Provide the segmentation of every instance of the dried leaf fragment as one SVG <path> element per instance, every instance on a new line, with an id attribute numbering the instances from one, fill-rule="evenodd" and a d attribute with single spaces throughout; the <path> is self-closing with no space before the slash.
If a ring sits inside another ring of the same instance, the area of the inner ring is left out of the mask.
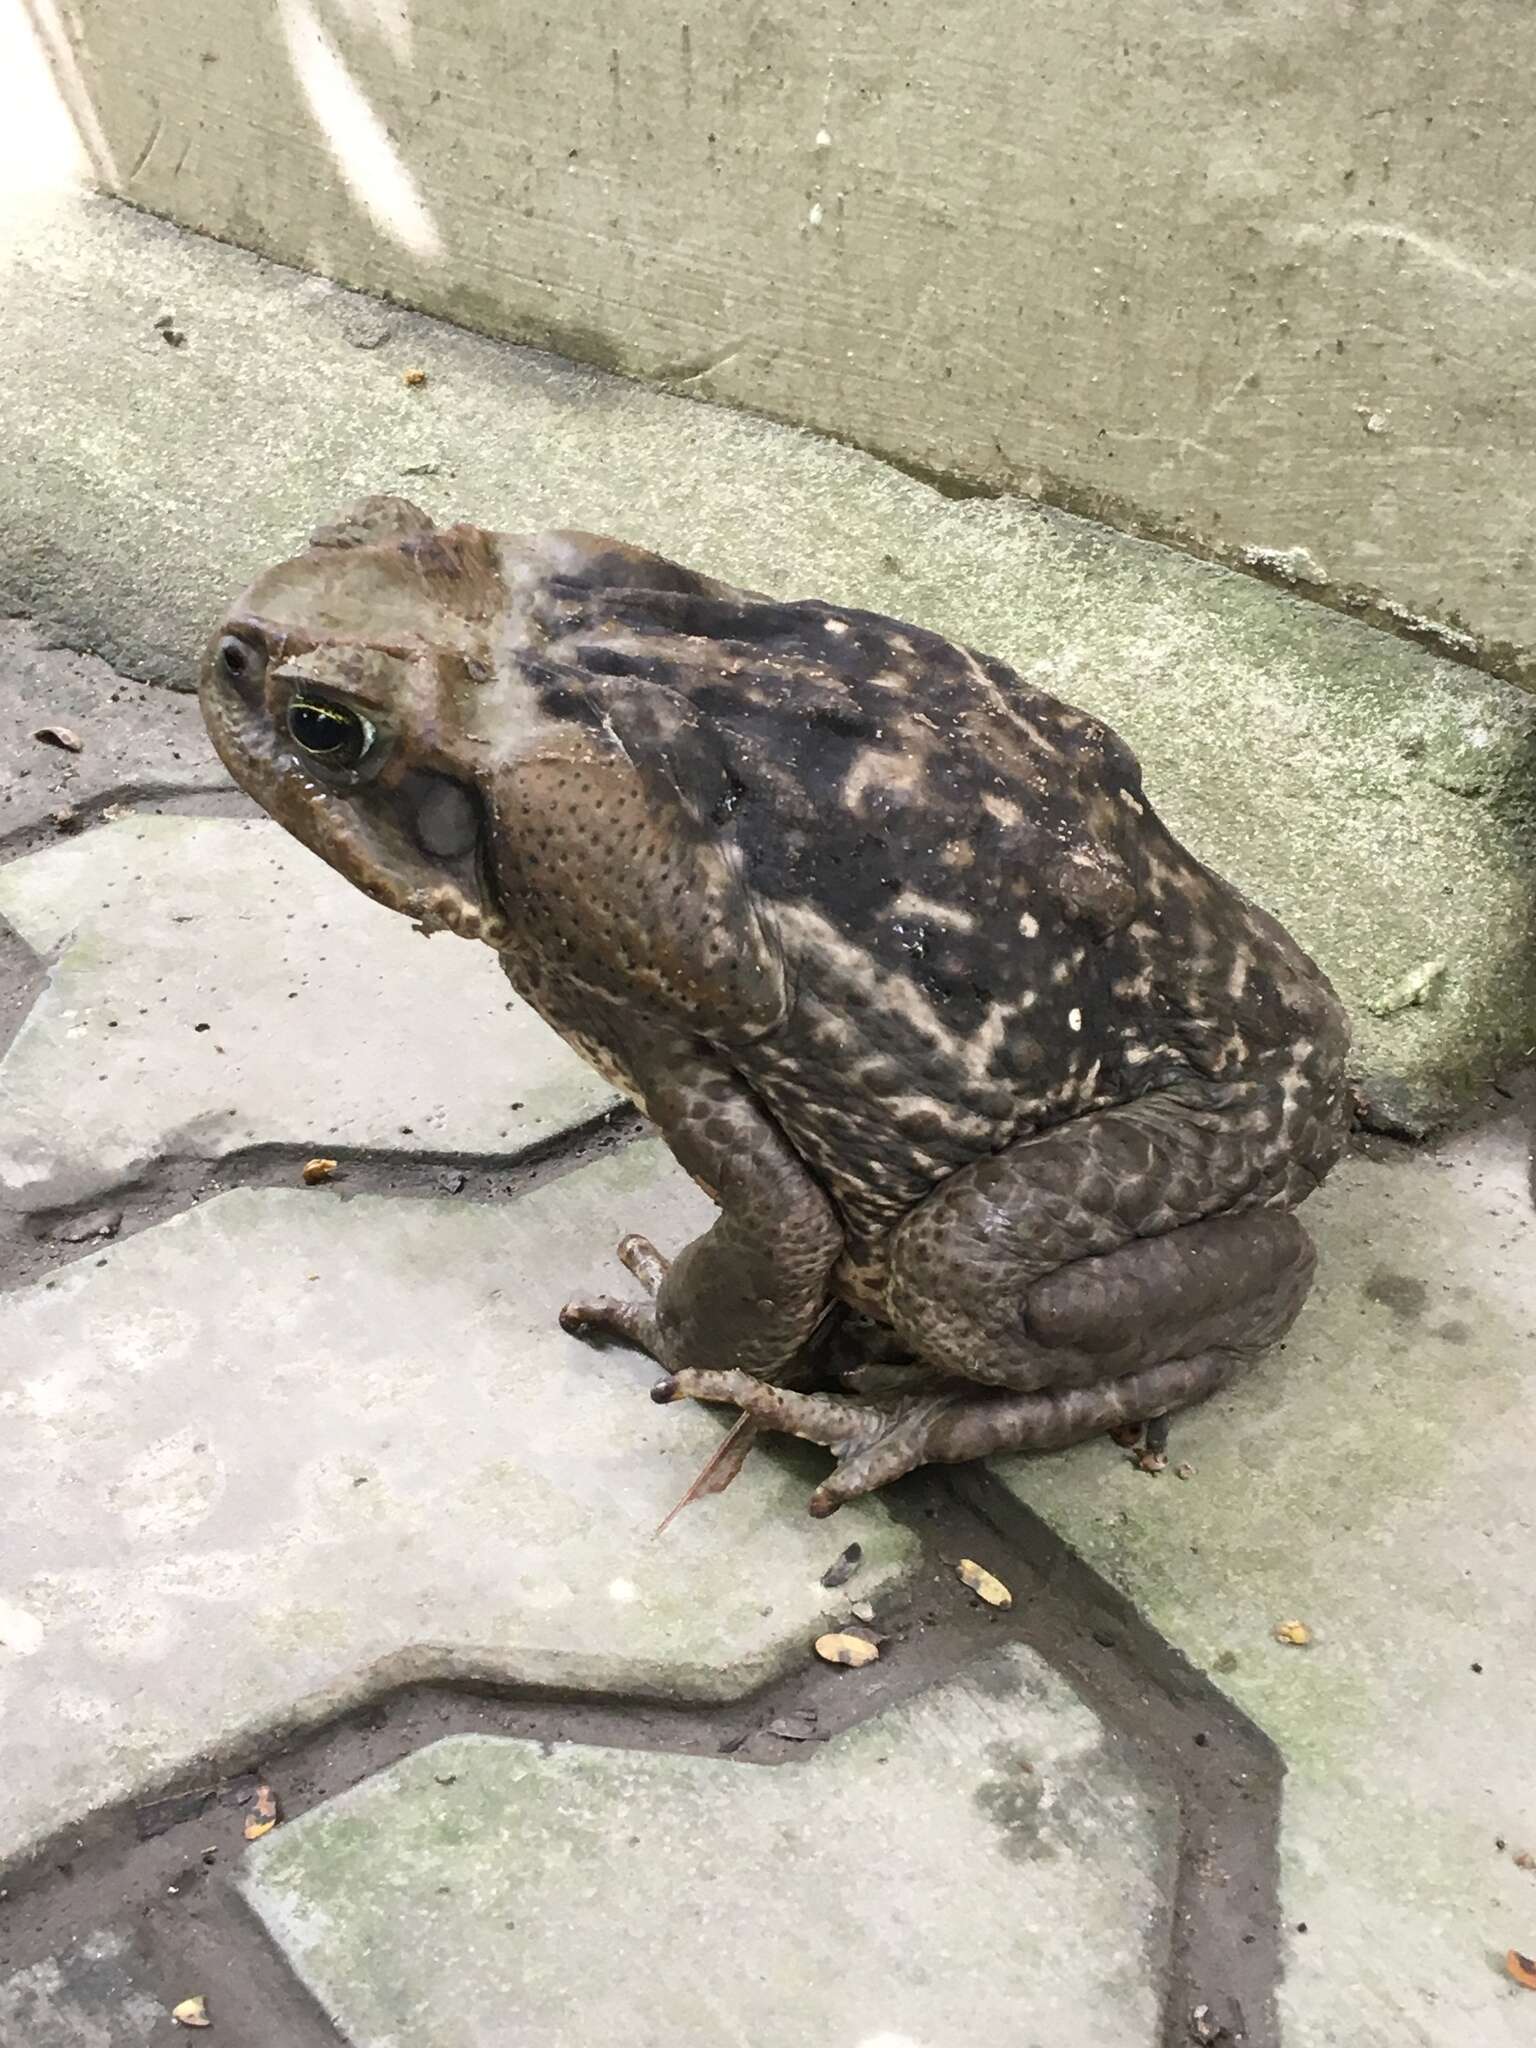
<path id="1" fill-rule="evenodd" d="M 193 2029 L 205 2029 L 211 2027 L 212 2023 L 204 1996 L 198 1995 L 183 2000 L 172 2008 L 171 2017 L 180 2026 Z"/>
<path id="2" fill-rule="evenodd" d="M 843 1585 L 852 1577 L 862 1561 L 863 1553 L 861 1544 L 854 1542 L 849 1545 L 834 1561 L 822 1575 L 820 1583 L 825 1588 L 834 1589 Z"/>
<path id="3" fill-rule="evenodd" d="M 1536 1960 L 1526 1956 L 1511 1948 L 1506 1955 L 1506 1968 L 1512 1980 L 1529 1990 L 1536 1991 Z"/>
<path id="4" fill-rule="evenodd" d="M 786 1741 L 799 1742 L 817 1739 L 818 1729 L 818 1715 L 815 1709 L 797 1709 L 772 1721 L 768 1726 L 767 1733 Z"/>
<path id="5" fill-rule="evenodd" d="M 815 1652 L 822 1660 L 832 1664 L 857 1668 L 869 1665 L 878 1660 L 880 1652 L 877 1646 L 861 1637 L 841 1632 L 831 1632 L 818 1637 L 814 1645 Z"/>
<path id="6" fill-rule="evenodd" d="M 758 1435 L 758 1427 L 754 1419 L 742 1413 L 714 1450 L 687 1489 L 657 1526 L 653 1537 L 660 1537 L 683 1510 L 698 1500 L 724 1492 L 741 1471 Z"/>
<path id="7" fill-rule="evenodd" d="M 302 1169 L 302 1180 L 307 1185 L 316 1185 L 329 1180 L 336 1174 L 338 1163 L 334 1158 L 316 1157 L 306 1162 Z"/>
<path id="8" fill-rule="evenodd" d="M 37 741 L 75 754 L 82 753 L 84 746 L 83 740 L 72 730 L 61 726 L 46 725 L 34 730 L 32 737 Z"/>
<path id="9" fill-rule="evenodd" d="M 409 368 L 404 371 L 402 381 L 408 387 L 417 388 L 425 385 L 428 380 L 428 373 L 422 368 Z"/>
<path id="10" fill-rule="evenodd" d="M 987 1604 L 1002 1609 L 1010 1608 L 1012 1604 L 1011 1590 L 993 1574 L 970 1559 L 962 1559 L 957 1566 L 957 1573 L 962 1583 Z"/>
<path id="11" fill-rule="evenodd" d="M 1301 1621 L 1292 1619 L 1281 1622 L 1274 1630 L 1274 1639 L 1279 1643 L 1290 1646 L 1304 1647 L 1312 1642 L 1312 1633 L 1308 1625 Z"/>
<path id="12" fill-rule="evenodd" d="M 244 1823 L 244 1838 L 249 1841 L 260 1839 L 274 1829 L 280 1817 L 276 1795 L 270 1786 L 264 1783 L 258 1786 Z"/>

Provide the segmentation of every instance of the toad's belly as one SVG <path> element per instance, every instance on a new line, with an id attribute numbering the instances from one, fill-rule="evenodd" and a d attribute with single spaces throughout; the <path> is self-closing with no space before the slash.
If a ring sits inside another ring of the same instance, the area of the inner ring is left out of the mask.
<path id="1" fill-rule="evenodd" d="M 837 1299 L 882 1322 L 888 1321 L 885 1307 L 888 1272 L 889 1234 L 877 1242 L 848 1243 L 834 1270 L 831 1282 L 832 1291 Z"/>

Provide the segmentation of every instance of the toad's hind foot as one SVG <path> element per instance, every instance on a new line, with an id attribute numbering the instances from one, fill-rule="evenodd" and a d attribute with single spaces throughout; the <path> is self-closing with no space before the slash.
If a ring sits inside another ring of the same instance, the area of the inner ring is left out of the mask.
<path id="1" fill-rule="evenodd" d="M 683 1371 L 659 1382 L 652 1395 L 660 1402 L 682 1397 L 732 1404 L 764 1426 L 824 1445 L 834 1452 L 839 1464 L 811 1497 L 809 1513 L 827 1517 L 846 1501 L 873 1491 L 926 1463 L 956 1463 L 999 1453 L 1058 1449 L 1131 1420 L 1150 1420 L 1207 1397 L 1229 1381 L 1249 1360 L 1235 1351 L 1211 1351 L 1191 1359 L 1168 1362 L 1082 1388 L 1023 1394 L 969 1391 L 913 1394 L 886 1401 L 857 1400 L 769 1385 L 741 1371 Z"/>
<path id="2" fill-rule="evenodd" d="M 596 1343 L 613 1338 L 659 1360 L 655 1310 L 652 1301 L 635 1302 L 604 1295 L 576 1299 L 564 1305 L 558 1314 L 561 1327 L 571 1334 Z M 669 1268 L 670 1261 L 642 1236 L 630 1234 L 618 1246 L 618 1258 L 653 1298 Z"/>
<path id="3" fill-rule="evenodd" d="M 1172 1416 L 1165 1412 L 1147 1419 L 1144 1436 L 1134 1454 L 1132 1461 L 1139 1470 L 1154 1476 L 1163 1472 L 1168 1464 L 1167 1452 Z"/>

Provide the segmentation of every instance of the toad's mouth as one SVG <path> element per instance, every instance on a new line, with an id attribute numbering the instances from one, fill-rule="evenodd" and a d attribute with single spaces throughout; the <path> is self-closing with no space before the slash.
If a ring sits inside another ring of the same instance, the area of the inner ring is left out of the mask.
<path id="1" fill-rule="evenodd" d="M 483 806 L 477 791 L 451 778 L 412 770 L 395 780 L 350 784 L 330 782 L 297 758 L 275 730 L 264 707 L 253 706 L 206 671 L 199 695 L 211 740 L 229 774 L 275 821 L 372 899 L 412 919 L 425 934 L 444 931 L 502 950 L 509 933 L 492 885 Z"/>

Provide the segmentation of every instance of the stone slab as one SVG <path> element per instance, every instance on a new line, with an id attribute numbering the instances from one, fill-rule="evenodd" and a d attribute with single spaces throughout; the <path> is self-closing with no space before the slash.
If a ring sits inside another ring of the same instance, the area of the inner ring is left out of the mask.
<path id="1" fill-rule="evenodd" d="M 575 1290 L 628 1285 L 610 1248 L 639 1223 L 675 1249 L 713 1212 L 654 1142 L 634 1146 L 503 1206 L 306 1191 L 231 1192 L 0 1300 L 0 1864 L 67 1820 L 171 1779 L 195 1757 L 230 1758 L 272 1730 L 321 1718 L 408 1680 L 460 1677 L 702 1701 L 739 1697 L 803 1656 L 826 1616 L 846 1610 L 818 1577 L 851 1539 L 865 1545 L 861 1581 L 872 1593 L 894 1581 L 916 1549 L 878 1504 L 844 1510 L 832 1531 L 808 1519 L 805 1466 L 759 1453 L 728 1493 L 683 1515 L 659 1542 L 652 1533 L 720 1437 L 721 1422 L 700 1409 L 658 1409 L 645 1396 L 654 1368 L 628 1352 L 595 1353 L 558 1329 L 557 1306 Z"/>
<path id="2" fill-rule="evenodd" d="M 211 746 L 196 705 L 184 697 L 122 676 L 98 658 L 55 645 L 26 620 L 0 618 L 0 842 L 63 820 L 64 830 L 82 806 L 138 795 L 166 795 L 229 788 L 229 780 Z M 36 739 L 37 731 L 51 727 L 65 727 L 83 742 L 78 754 Z"/>
<path id="3" fill-rule="evenodd" d="M 977 2041 L 1046 2048 L 1148 2048 L 1160 2040 L 1159 1995 L 1168 1939 L 1178 1813 L 1165 1789 L 1137 1777 L 1098 1721 L 1033 1653 L 1016 1647 L 837 1740 L 806 1763 L 766 1769 L 702 1757 L 567 1747 L 475 1736 L 440 1741 L 265 1839 L 247 1858 L 243 1889 L 354 2048 L 495 2048 L 533 2039 L 560 2048 L 622 2040 L 638 2048 L 712 2048 L 724 2041 L 810 2048 L 835 2040 L 875 2048 L 965 2048 Z"/>
<path id="4" fill-rule="evenodd" d="M 1279 0 L 1212 10 L 1203 0 L 1077 0 L 1071 5 L 944 9 L 919 0 L 801 0 L 792 10 L 720 0 L 604 0 L 554 16 L 543 0 L 438 0 L 429 10 L 297 0 L 235 12 L 210 34 L 205 0 L 160 0 L 147 21 L 117 0 L 80 0 L 60 11 L 33 9 L 98 180 L 157 213 L 476 326 L 820 428 L 965 482 L 1039 494 L 1244 560 L 1267 556 L 1326 594 L 1360 592 L 1536 672 L 1536 581 L 1530 574 L 1536 399 L 1522 370 L 1536 349 L 1535 172 L 1526 142 L 1536 17 L 1524 6 Z"/>
<path id="5" fill-rule="evenodd" d="M 1536 1531 L 1536 1241 L 1527 1135 L 1514 1123 L 1430 1155 L 1345 1163 L 1305 1211 L 1321 1247 L 1320 1286 L 1289 1341 L 1245 1383 L 1175 1423 L 1171 1458 L 1193 1465 L 1193 1478 L 1148 1480 L 1098 1442 L 1055 1458 L 1000 1463 L 1009 1484 L 1274 1738 L 1288 1766 L 1281 1839 L 1288 1960 L 1282 1998 L 1288 2048 L 1530 2048 L 1536 2001 L 1503 1975 L 1506 1949 L 1536 1950 L 1536 1874 L 1513 1859 L 1536 1854 L 1536 1664 L 1530 1628 Z M 1314 1632 L 1309 1648 L 1282 1647 L 1272 1631 L 1295 1618 Z"/>
<path id="6" fill-rule="evenodd" d="M 957 502 L 855 451 L 378 306 L 360 327 L 358 297 L 111 207 L 61 198 L 0 233 L 0 600 L 50 619 L 131 672 L 186 682 L 220 604 L 338 508 L 366 491 L 406 491 L 436 513 L 514 529 L 565 524 L 615 532 L 759 589 L 838 600 L 904 615 L 1010 660 L 1033 678 L 1110 719 L 1144 758 L 1149 791 L 1181 837 L 1275 912 L 1320 959 L 1357 1015 L 1359 1068 L 1410 1122 L 1535 1045 L 1536 700 L 1270 587 L 1017 500 Z M 188 338 L 168 349 L 152 323 L 168 307 Z M 1442 961 L 1419 1003 L 1405 1002 L 1409 977 Z"/>
<path id="7" fill-rule="evenodd" d="M 84 1935 L 51 1958 L 8 1974 L 0 1974 L 0 2048 L 146 2048 L 165 2041 L 174 2029 L 164 2004 L 147 1989 L 143 1967 L 126 1939 L 112 1931 L 99 1931 Z"/>
<path id="8" fill-rule="evenodd" d="M 256 1144 L 300 1145 L 343 1159 L 350 1149 L 400 1154 L 470 1152 L 510 1158 L 600 1115 L 620 1098 L 511 992 L 490 950 L 442 934 L 426 942 L 405 918 L 374 904 L 270 821 L 141 816 L 123 820 L 0 868 L 0 911 L 38 954 L 57 954 L 44 986 L 0 1066 L 0 1201 L 34 1210 L 87 1199 L 134 1180 L 156 1159 L 218 1159 Z"/>

